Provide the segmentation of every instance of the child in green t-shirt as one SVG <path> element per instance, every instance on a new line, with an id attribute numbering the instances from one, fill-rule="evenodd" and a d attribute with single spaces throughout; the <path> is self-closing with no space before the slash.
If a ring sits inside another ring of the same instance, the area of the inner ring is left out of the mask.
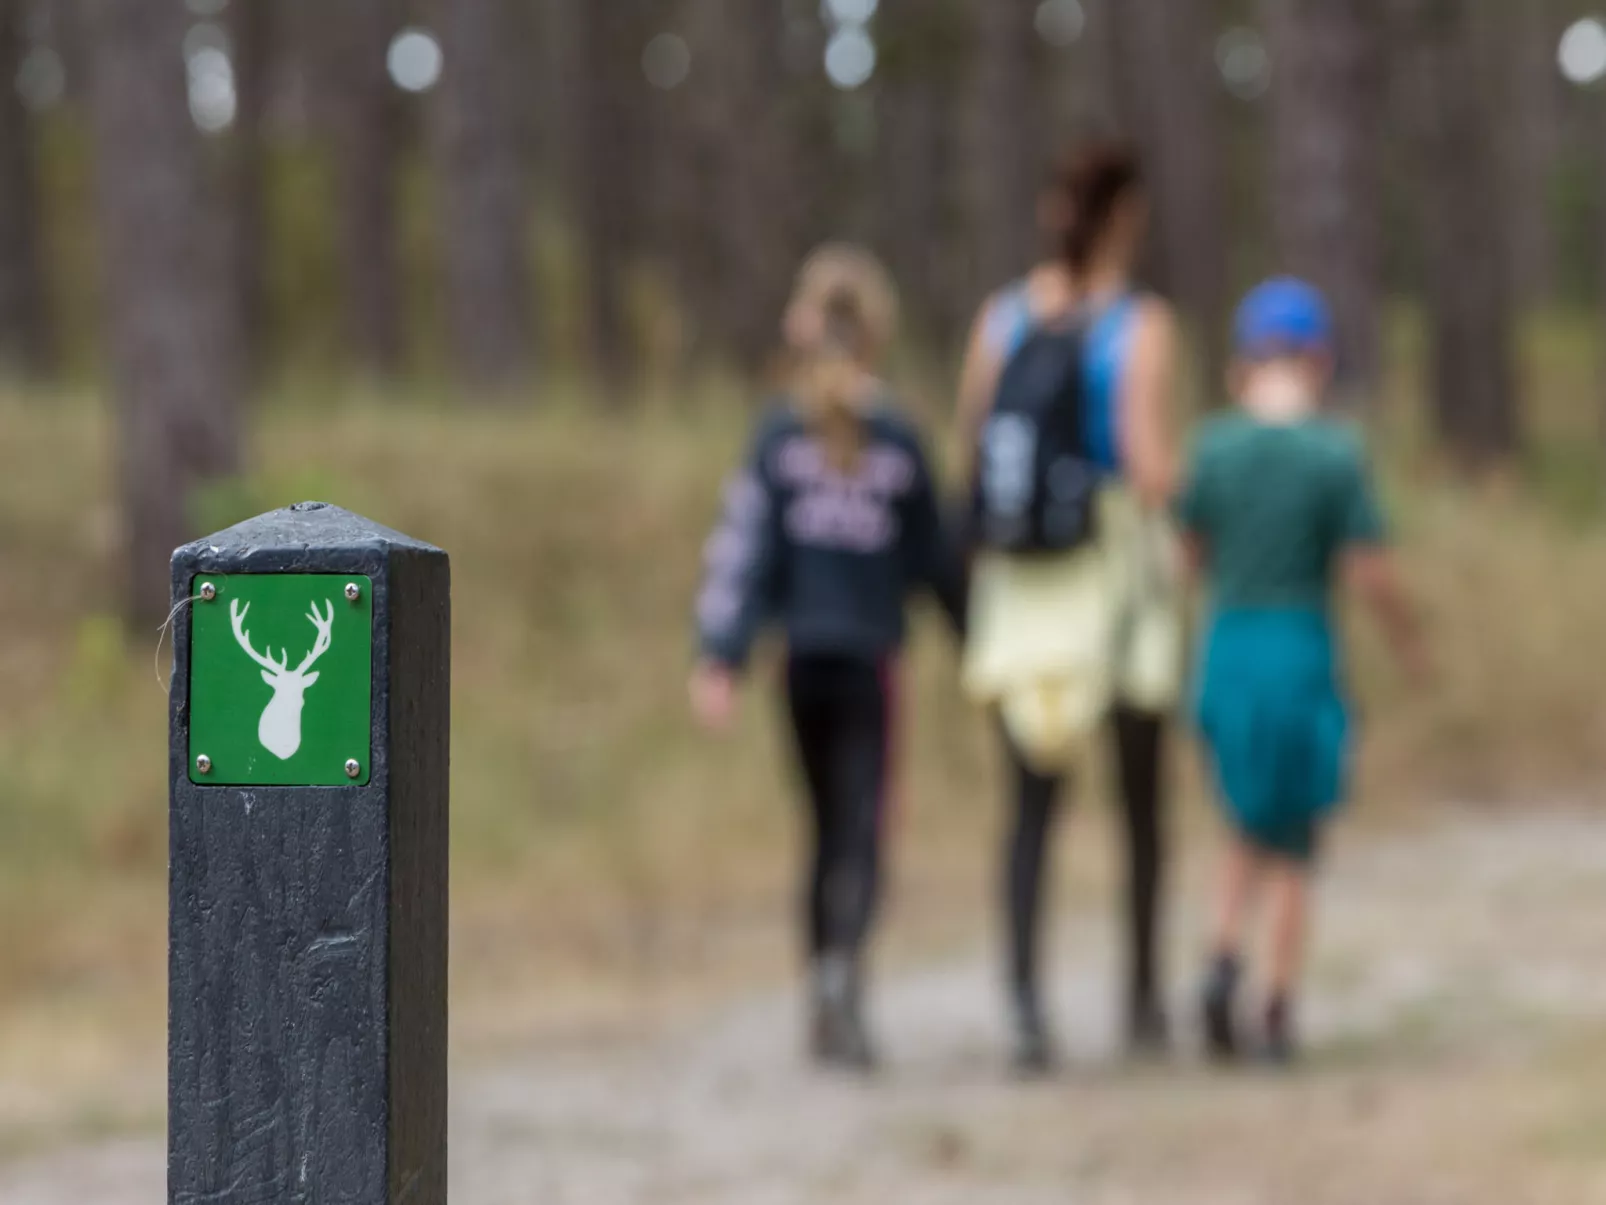
<path id="1" fill-rule="evenodd" d="M 1304 283 L 1286 278 L 1266 282 L 1245 298 L 1236 321 L 1237 352 L 1230 382 L 1239 408 L 1206 424 L 1198 436 L 1178 509 L 1193 557 L 1209 584 L 1211 616 L 1199 681 L 1198 721 L 1234 837 L 1221 888 L 1214 958 L 1202 1001 L 1207 1043 L 1213 1055 L 1230 1058 L 1240 1050 L 1235 1014 L 1243 931 L 1253 897 L 1264 887 L 1272 909 L 1269 993 L 1263 1030 L 1267 1055 L 1281 1061 L 1293 1057 L 1292 1008 L 1304 944 L 1309 874 L 1323 823 L 1344 797 L 1349 728 L 1332 607 L 1335 582 L 1342 576 L 1376 611 L 1399 655 L 1413 671 L 1422 667 L 1415 620 L 1397 581 L 1361 443 L 1348 429 L 1318 413 L 1333 370 L 1331 323 L 1322 295 Z"/>

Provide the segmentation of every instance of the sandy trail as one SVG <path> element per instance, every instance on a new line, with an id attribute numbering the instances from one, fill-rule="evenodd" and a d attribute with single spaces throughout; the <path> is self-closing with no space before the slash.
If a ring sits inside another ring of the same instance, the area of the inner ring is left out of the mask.
<path id="1" fill-rule="evenodd" d="M 456 1205 L 789 1205 L 800 1202 L 1047 1205 L 1261 1205 L 1606 1201 L 1606 1112 L 1580 1118 L 1578 1102 L 1606 1064 L 1606 823 L 1576 814 L 1501 818 L 1459 818 L 1410 837 L 1340 851 L 1325 881 L 1320 933 L 1305 1024 L 1312 1057 L 1297 1077 L 1211 1074 L 1185 1052 L 1172 1067 L 1125 1068 L 1116 1056 L 1111 946 L 1105 925 L 1069 917 L 1056 934 L 1055 1010 L 1072 1065 L 1054 1082 L 1023 1087 L 1003 1074 L 996 988 L 989 953 L 880 984 L 874 1012 L 890 1066 L 871 1084 L 810 1075 L 795 1059 L 800 1022 L 791 996 L 748 1000 L 651 1042 L 509 1057 L 496 1067 L 460 1070 L 453 1079 L 451 1186 Z M 8 1205 L 144 1205 L 165 1200 L 161 1140 L 138 1137 L 0 1164 L 0 1201 Z M 1178 950 L 1198 948 L 1186 922 L 1178 924 Z"/>

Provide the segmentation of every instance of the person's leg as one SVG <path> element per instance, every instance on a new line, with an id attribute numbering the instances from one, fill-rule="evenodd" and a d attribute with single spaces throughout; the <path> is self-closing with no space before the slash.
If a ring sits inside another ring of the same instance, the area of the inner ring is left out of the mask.
<path id="1" fill-rule="evenodd" d="M 835 709 L 830 767 L 830 790 L 834 841 L 827 878 L 826 945 L 858 956 L 869 935 L 879 897 L 882 833 L 890 768 L 890 707 L 885 674 L 876 667 L 868 665 L 844 678 Z"/>
<path id="2" fill-rule="evenodd" d="M 1294 1055 L 1293 1011 L 1304 957 L 1309 907 L 1309 869 L 1297 861 L 1279 858 L 1268 864 L 1267 883 L 1271 920 L 1270 974 L 1266 1024 L 1267 1054 L 1277 1062 L 1289 1061 Z"/>
<path id="3" fill-rule="evenodd" d="M 1051 1044 L 1042 1005 L 1039 963 L 1051 841 L 1063 780 L 1058 776 L 1041 774 L 1028 765 L 1006 736 L 1005 748 L 1010 761 L 1014 814 L 1006 852 L 1005 889 L 1008 932 L 1009 982 L 1017 1041 L 1017 1062 L 1026 1070 L 1043 1070 L 1052 1060 Z"/>
<path id="4" fill-rule="evenodd" d="M 1202 1010 L 1207 1050 L 1215 1058 L 1230 1058 L 1237 1054 L 1239 1046 L 1235 1021 L 1236 996 L 1241 974 L 1241 954 L 1246 923 L 1261 872 L 1261 855 L 1244 839 L 1234 836 L 1225 858 L 1218 895 L 1213 957 L 1204 988 Z"/>
<path id="5" fill-rule="evenodd" d="M 830 779 L 832 720 L 827 674 L 818 661 L 796 657 L 788 663 L 786 677 L 787 704 L 809 817 L 809 853 L 802 888 L 802 907 L 807 953 L 812 961 L 822 954 L 826 936 L 826 889 L 829 847 L 835 835 L 831 832 Z"/>
<path id="6" fill-rule="evenodd" d="M 872 1066 L 875 1059 L 862 1014 L 864 952 L 878 900 L 882 814 L 888 771 L 889 713 L 885 678 L 875 665 L 841 665 L 831 697 L 823 884 L 823 929 L 819 984 L 827 1058 L 860 1069 Z"/>
<path id="7" fill-rule="evenodd" d="M 1238 958 L 1241 954 L 1247 921 L 1261 875 L 1262 855 L 1242 837 L 1233 836 L 1224 859 L 1218 892 L 1213 937 L 1215 954 Z"/>
<path id="8" fill-rule="evenodd" d="M 1267 887 L 1271 919 L 1271 935 L 1269 988 L 1272 996 L 1292 997 L 1298 985 L 1303 960 L 1308 918 L 1308 876 L 1306 868 L 1297 862 L 1277 858 L 1268 866 Z"/>
<path id="9" fill-rule="evenodd" d="M 1162 1045 L 1166 1038 L 1163 1004 L 1158 972 L 1162 889 L 1165 863 L 1163 740 L 1166 720 L 1158 714 L 1117 706 L 1113 723 L 1120 804 L 1127 849 L 1127 895 L 1128 977 L 1127 1014 L 1130 1040 L 1136 1048 Z"/>
<path id="10" fill-rule="evenodd" d="M 801 909 L 808 962 L 808 1013 L 806 1041 L 810 1056 L 821 1061 L 831 1057 L 825 969 L 828 926 L 827 891 L 832 849 L 837 840 L 831 798 L 832 699 L 830 667 L 815 659 L 793 658 L 787 665 L 786 686 L 788 709 L 808 814 L 808 852 L 801 884 Z"/>

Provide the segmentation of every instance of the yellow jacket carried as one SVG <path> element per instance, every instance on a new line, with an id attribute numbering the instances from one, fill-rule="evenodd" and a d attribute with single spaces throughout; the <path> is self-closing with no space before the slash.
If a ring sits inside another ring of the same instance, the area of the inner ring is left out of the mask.
<path id="1" fill-rule="evenodd" d="M 1123 486 L 1106 487 L 1098 502 L 1098 539 L 1067 553 L 1021 557 L 988 552 L 978 553 L 973 570 L 963 678 L 966 692 L 979 703 L 998 709 L 1009 735 L 1029 764 L 1043 772 L 1060 772 L 1075 764 L 1115 700 L 1149 711 L 1168 710 L 1180 699 L 1184 677 L 1184 600 L 1177 540 L 1164 516 L 1142 509 Z"/>

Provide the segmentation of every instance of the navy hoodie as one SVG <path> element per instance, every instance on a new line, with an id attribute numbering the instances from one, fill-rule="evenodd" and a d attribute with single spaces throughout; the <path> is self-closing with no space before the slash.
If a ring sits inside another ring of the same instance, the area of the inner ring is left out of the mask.
<path id="1" fill-rule="evenodd" d="M 928 462 L 912 425 L 890 405 L 878 405 L 866 416 L 863 447 L 854 470 L 844 473 L 830 465 L 822 443 L 790 405 L 774 405 L 760 421 L 743 468 L 727 486 L 722 520 L 705 547 L 705 581 L 696 606 L 702 656 L 735 669 L 743 666 L 758 631 L 772 621 L 784 630 L 790 654 L 879 659 L 898 650 L 906 637 L 906 601 L 918 588 L 930 589 L 958 626 L 963 608 L 962 574 L 944 537 Z"/>

